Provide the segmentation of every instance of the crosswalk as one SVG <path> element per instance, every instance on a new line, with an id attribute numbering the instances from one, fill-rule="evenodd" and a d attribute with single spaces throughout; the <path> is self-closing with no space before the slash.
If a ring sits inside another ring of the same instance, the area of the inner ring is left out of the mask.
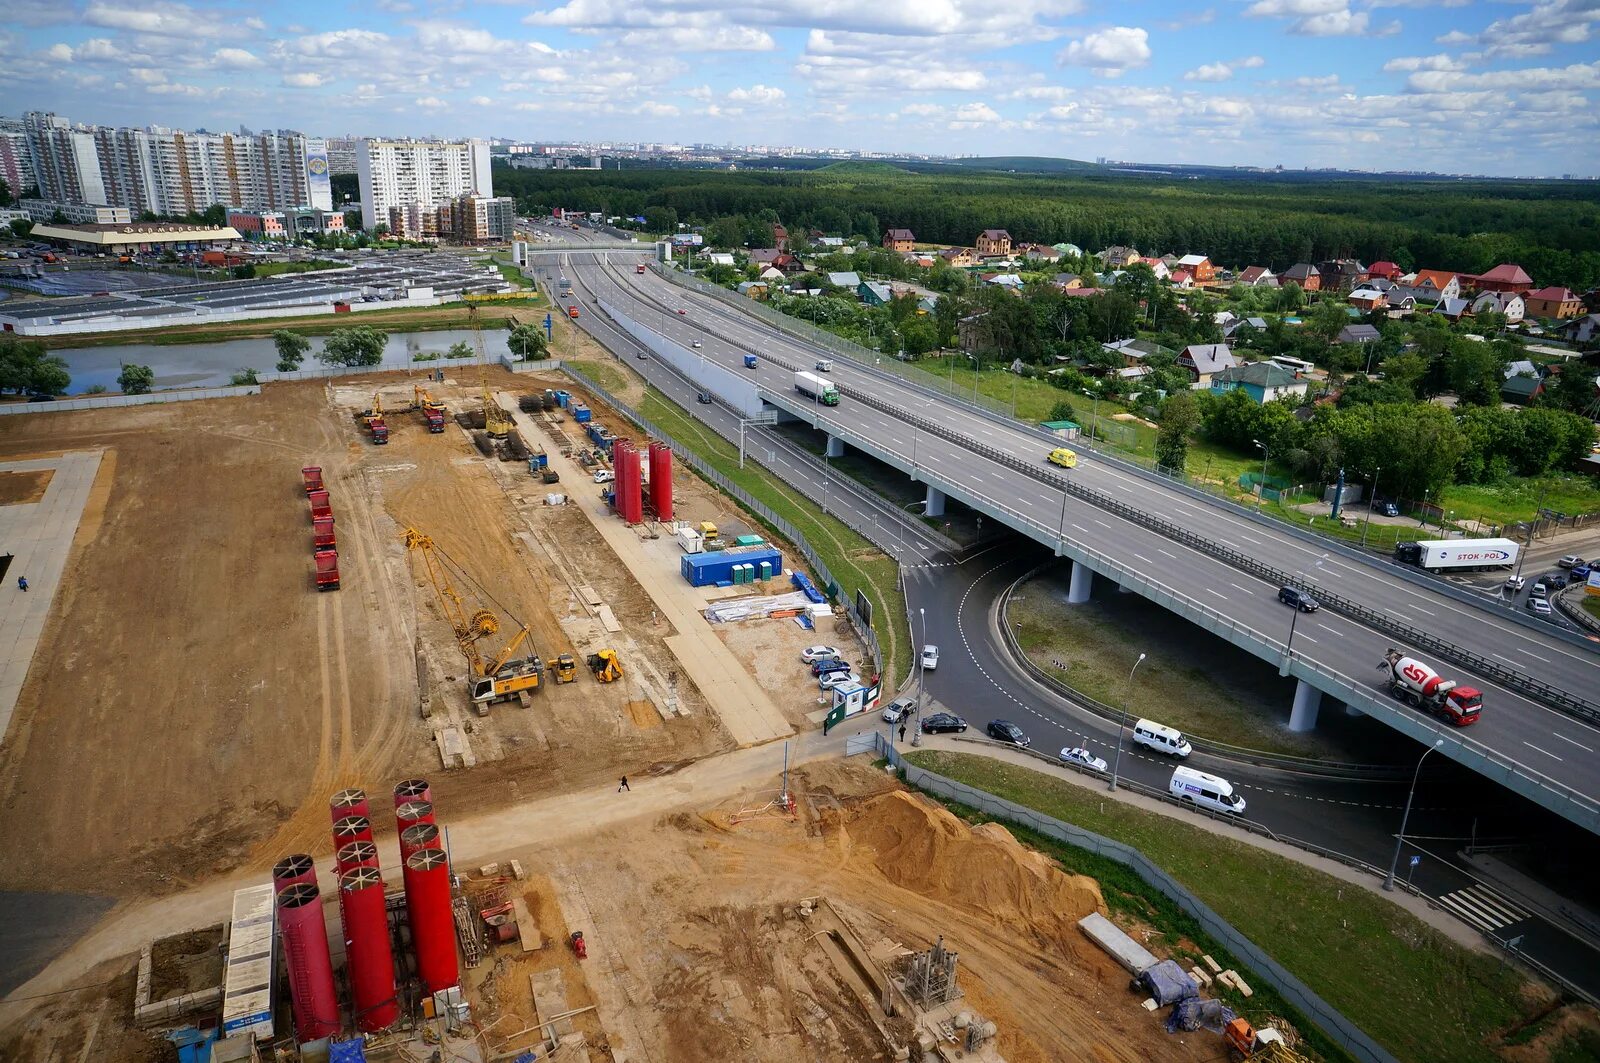
<path id="1" fill-rule="evenodd" d="M 1530 913 L 1482 884 L 1477 884 L 1439 897 L 1438 902 L 1455 915 L 1486 933 L 1492 934 L 1503 927 L 1530 918 Z"/>

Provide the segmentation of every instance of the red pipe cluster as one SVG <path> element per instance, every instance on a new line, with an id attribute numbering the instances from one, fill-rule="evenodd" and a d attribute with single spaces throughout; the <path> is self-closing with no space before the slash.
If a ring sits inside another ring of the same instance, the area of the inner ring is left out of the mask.
<path id="1" fill-rule="evenodd" d="M 671 522 L 673 517 L 672 452 L 667 444 L 653 440 L 649 445 L 650 491 L 651 507 L 658 521 Z"/>

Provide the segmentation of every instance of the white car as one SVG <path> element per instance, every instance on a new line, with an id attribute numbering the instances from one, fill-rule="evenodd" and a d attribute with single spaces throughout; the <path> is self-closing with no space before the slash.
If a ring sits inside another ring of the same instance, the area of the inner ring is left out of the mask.
<path id="1" fill-rule="evenodd" d="M 606 469 L 597 470 L 593 475 L 593 482 L 597 484 L 604 484 L 614 481 L 615 476 L 613 471 Z"/>
<path id="2" fill-rule="evenodd" d="M 830 690 L 840 686 L 859 686 L 861 682 L 860 676 L 856 673 L 845 671 L 834 671 L 822 675 L 818 680 L 819 689 Z"/>
<path id="3" fill-rule="evenodd" d="M 696 340 L 692 342 L 692 347 L 696 349 L 700 349 L 703 345 L 701 340 Z"/>
<path id="4" fill-rule="evenodd" d="M 1515 593 L 1521 591 L 1526 582 L 1525 578 L 1518 576 L 1511 576 L 1506 579 L 1503 585 L 1504 592 Z"/>
<path id="5" fill-rule="evenodd" d="M 929 644 L 923 647 L 921 653 L 921 667 L 926 670 L 933 670 L 937 668 L 939 657 L 939 650 L 938 646 Z"/>
<path id="6" fill-rule="evenodd" d="M 915 711 L 916 703 L 915 698 L 903 697 L 893 701 L 883 710 L 881 717 L 883 721 L 892 724 L 899 723 L 906 719 Z"/>
<path id="7" fill-rule="evenodd" d="M 811 663 L 819 660 L 841 658 L 841 652 L 835 647 L 824 645 L 818 645 L 805 648 L 800 655 L 802 662 Z"/>
<path id="8" fill-rule="evenodd" d="M 1565 555 L 1557 561 L 1558 567 L 1565 568 L 1572 568 L 1583 563 L 1583 558 L 1578 555 Z"/>
<path id="9" fill-rule="evenodd" d="M 1082 747 L 1070 747 L 1061 749 L 1058 755 L 1060 760 L 1065 763 L 1078 765 L 1099 772 L 1105 772 L 1108 766 L 1106 760 L 1094 756 L 1086 749 Z"/>
<path id="10" fill-rule="evenodd" d="M 1552 608 L 1546 598 L 1529 598 L 1527 601 L 1527 608 L 1537 615 L 1552 615 Z"/>

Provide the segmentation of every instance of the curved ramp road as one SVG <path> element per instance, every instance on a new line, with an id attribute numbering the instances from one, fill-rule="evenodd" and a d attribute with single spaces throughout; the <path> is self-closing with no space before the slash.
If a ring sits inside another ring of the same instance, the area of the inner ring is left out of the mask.
<path id="1" fill-rule="evenodd" d="M 1289 635 L 1291 612 L 1276 601 L 1277 584 L 1052 486 L 1033 470 L 1045 470 L 1048 445 L 1035 435 L 809 346 L 709 297 L 684 290 L 662 279 L 575 253 L 564 260 L 564 271 L 591 299 L 687 347 L 700 340 L 699 356 L 750 375 L 769 401 L 1069 555 L 1090 560 L 1092 566 L 1264 657 L 1280 659 Z M 1331 691 L 1345 684 L 1375 700 L 1374 714 L 1420 740 L 1446 739 L 1442 751 L 1592 830 L 1600 831 L 1600 729 L 1356 620 L 1324 610 L 1297 623 L 1292 648 L 1293 673 Z M 1400 577 L 1380 566 L 1332 552 L 1090 454 L 1069 474 L 1076 482 L 1297 577 L 1310 586 L 1334 593 L 1589 700 L 1600 698 L 1600 660 L 1587 649 Z M 1485 692 L 1483 720 L 1470 728 L 1454 729 L 1400 706 L 1385 694 L 1377 665 L 1390 645 L 1412 652 Z M 838 407 L 815 407 L 793 391 L 791 365 L 808 366 L 826 356 L 846 397 Z M 753 371 L 741 368 L 744 353 L 765 355 Z"/>

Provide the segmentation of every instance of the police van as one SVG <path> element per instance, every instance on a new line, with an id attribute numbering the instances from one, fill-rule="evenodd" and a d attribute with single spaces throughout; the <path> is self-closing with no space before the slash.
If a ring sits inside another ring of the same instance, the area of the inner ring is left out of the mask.
<path id="1" fill-rule="evenodd" d="M 1246 803 L 1243 797 L 1235 794 L 1230 783 L 1221 777 L 1194 769 L 1180 766 L 1175 768 L 1169 784 L 1169 791 L 1174 797 L 1212 811 L 1240 815 L 1245 811 Z"/>

